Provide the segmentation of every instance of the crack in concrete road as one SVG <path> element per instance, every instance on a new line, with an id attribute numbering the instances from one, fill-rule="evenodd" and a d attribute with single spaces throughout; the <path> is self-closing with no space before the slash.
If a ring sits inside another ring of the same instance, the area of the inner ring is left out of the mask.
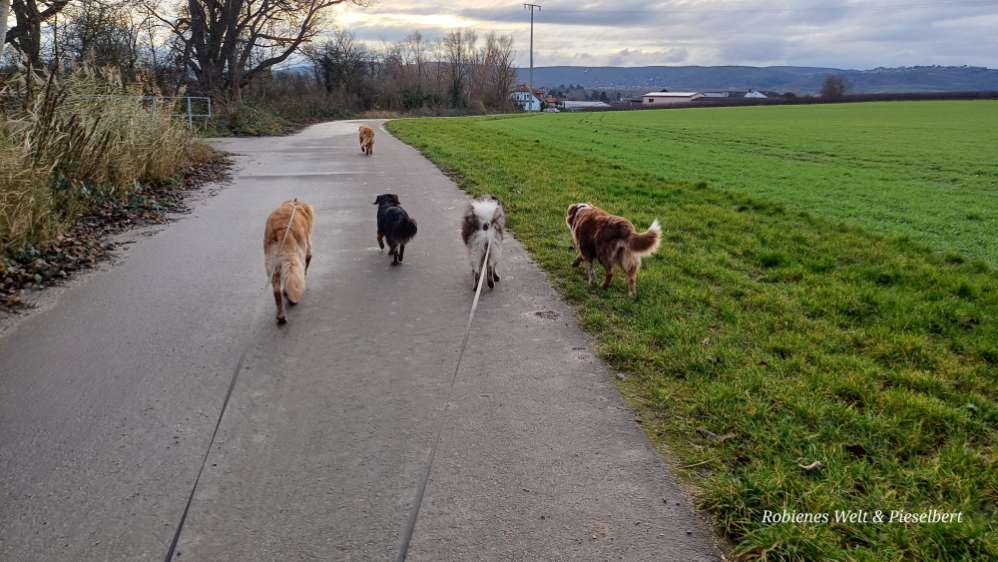
<path id="1" fill-rule="evenodd" d="M 411 560 L 543 559 L 718 560 L 710 531 L 694 513 L 642 433 L 567 307 L 515 240 L 507 240 L 498 288 L 483 293 L 464 363 L 450 399 L 445 398 L 471 299 L 471 273 L 458 232 L 465 194 L 415 151 L 380 130 L 374 158 L 362 157 L 356 142 L 356 122 L 319 124 L 291 137 L 219 140 L 219 146 L 238 154 L 234 183 L 152 237 L 142 237 L 115 267 L 89 275 L 60 293 L 56 303 L 0 336 L 0 560 L 159 560 L 168 549 L 204 459 L 174 560 L 394 559 L 434 438 L 434 420 L 448 412 L 407 557 Z M 315 251 L 304 302 L 290 310 L 287 327 L 273 324 L 273 301 L 263 287 L 262 231 L 264 218 L 279 202 L 296 195 L 316 206 Z M 378 253 L 374 235 L 374 196 L 395 191 L 421 227 L 400 268 Z M 218 421 L 236 360 L 246 352 L 224 416 Z"/>

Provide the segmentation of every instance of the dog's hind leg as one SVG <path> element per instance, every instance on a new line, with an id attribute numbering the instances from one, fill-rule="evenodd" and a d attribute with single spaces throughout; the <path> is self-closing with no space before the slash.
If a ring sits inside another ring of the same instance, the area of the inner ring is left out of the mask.
<path id="1" fill-rule="evenodd" d="M 636 284 L 636 280 L 638 272 L 640 268 L 640 262 L 631 268 L 626 271 L 627 277 L 628 289 L 628 293 L 631 298 L 637 299 Z"/>
<path id="2" fill-rule="evenodd" d="M 384 241 L 384 236 L 380 231 L 377 235 L 377 240 L 379 248 L 379 250 L 383 251 L 385 246 Z"/>
<path id="3" fill-rule="evenodd" d="M 490 289 L 494 289 L 494 281 L 495 279 L 494 274 L 494 270 L 493 266 L 487 266 L 486 271 L 486 281 Z"/>
<path id="4" fill-rule="evenodd" d="M 613 273 L 613 264 L 604 264 L 603 265 L 605 273 L 604 281 L 602 285 L 602 289 L 606 290 L 611 286 Z"/>
<path id="5" fill-rule="evenodd" d="M 396 245 L 389 241 L 389 255 L 393 256 L 393 261 L 392 265 L 399 265 L 399 260 L 398 249 Z"/>
<path id="6" fill-rule="evenodd" d="M 398 257 L 398 262 L 402 262 L 404 258 L 404 254 L 405 244 L 401 244 L 399 248 Z"/>
<path id="7" fill-rule="evenodd" d="M 278 324 L 284 324 L 286 320 L 283 293 L 281 286 L 281 275 L 280 268 L 278 265 L 272 276 L 272 284 L 273 294 L 277 308 L 276 319 Z"/>

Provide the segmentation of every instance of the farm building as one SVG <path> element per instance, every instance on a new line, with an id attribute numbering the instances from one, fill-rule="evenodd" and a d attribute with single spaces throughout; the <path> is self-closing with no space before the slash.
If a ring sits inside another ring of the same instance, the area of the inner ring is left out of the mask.
<path id="1" fill-rule="evenodd" d="M 642 105 L 670 105 L 688 103 L 704 97 L 700 92 L 650 92 L 642 95 Z"/>
<path id="2" fill-rule="evenodd" d="M 743 96 L 746 98 L 754 98 L 761 99 L 768 98 L 767 94 L 754 90 L 750 90 Z"/>
<path id="3" fill-rule="evenodd" d="M 606 109 L 612 107 L 608 104 L 600 101 L 572 101 L 566 100 L 561 103 L 562 110 L 571 111 L 575 111 L 593 109 Z"/>

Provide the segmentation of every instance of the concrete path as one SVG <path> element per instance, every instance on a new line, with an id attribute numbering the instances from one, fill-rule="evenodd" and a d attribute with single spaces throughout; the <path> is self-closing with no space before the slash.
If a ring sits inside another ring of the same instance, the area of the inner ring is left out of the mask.
<path id="1" fill-rule="evenodd" d="M 692 511 L 624 404 L 568 309 L 515 240 L 507 241 L 498 289 L 485 289 L 463 366 L 451 395 L 449 385 L 472 295 L 470 269 L 458 233 L 465 195 L 418 153 L 379 130 L 374 158 L 363 157 L 356 145 L 356 122 L 316 125 L 293 137 L 219 141 L 219 147 L 239 154 L 235 182 L 187 216 L 133 245 L 118 266 L 90 275 L 60 293 L 56 303 L 0 336 L 0 560 L 161 560 L 166 556 L 203 461 L 207 459 L 177 545 L 177 560 L 386 560 L 396 558 L 438 428 L 442 436 L 407 554 L 410 560 L 717 560 L 710 534 Z M 288 326 L 277 327 L 263 269 L 261 242 L 264 219 L 280 200 L 298 195 L 316 207 L 315 253 L 304 303 L 290 310 Z M 395 191 L 420 227 L 403 266 L 394 268 L 375 246 L 374 196 Z M 208 446 L 233 376 L 236 382 L 210 452 Z"/>

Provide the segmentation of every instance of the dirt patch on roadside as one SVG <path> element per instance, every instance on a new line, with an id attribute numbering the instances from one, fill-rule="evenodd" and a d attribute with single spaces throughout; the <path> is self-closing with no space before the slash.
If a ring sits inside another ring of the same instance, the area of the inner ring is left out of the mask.
<path id="1" fill-rule="evenodd" d="M 112 256 L 121 243 L 110 239 L 112 235 L 137 227 L 166 223 L 190 211 L 189 203 L 191 196 L 206 187 L 220 184 L 228 180 L 233 162 L 228 154 L 218 153 L 209 159 L 194 165 L 184 172 L 178 184 L 158 186 L 145 186 L 124 200 L 100 203 L 90 212 L 80 217 L 66 233 L 40 246 L 23 248 L 0 257 L 0 316 L 6 316 L 31 308 L 30 296 L 46 288 L 61 284 L 78 272 L 92 269 Z"/>

